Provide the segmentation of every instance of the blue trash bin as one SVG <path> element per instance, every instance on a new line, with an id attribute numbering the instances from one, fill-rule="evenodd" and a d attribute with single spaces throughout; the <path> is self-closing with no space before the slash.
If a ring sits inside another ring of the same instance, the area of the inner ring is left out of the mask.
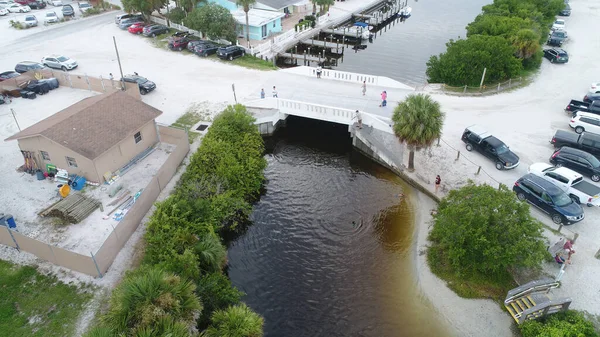
<path id="1" fill-rule="evenodd" d="M 4 215 L 4 218 L 7 224 L 8 224 L 8 228 L 14 229 L 15 227 L 16 229 L 16 223 L 12 215 L 8 214 Z"/>

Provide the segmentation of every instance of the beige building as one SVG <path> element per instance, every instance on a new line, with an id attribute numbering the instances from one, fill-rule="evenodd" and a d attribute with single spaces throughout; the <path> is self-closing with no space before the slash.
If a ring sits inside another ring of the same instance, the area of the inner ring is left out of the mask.
<path id="1" fill-rule="evenodd" d="M 47 163 L 54 165 L 59 169 L 66 169 L 69 173 L 84 176 L 87 180 L 100 183 L 104 182 L 103 176 L 108 173 L 113 173 L 159 141 L 155 120 L 162 112 L 123 92 L 118 91 L 87 98 L 37 123 L 6 139 L 4 141 L 17 140 L 21 150 L 33 153 L 38 167 L 45 171 Z"/>

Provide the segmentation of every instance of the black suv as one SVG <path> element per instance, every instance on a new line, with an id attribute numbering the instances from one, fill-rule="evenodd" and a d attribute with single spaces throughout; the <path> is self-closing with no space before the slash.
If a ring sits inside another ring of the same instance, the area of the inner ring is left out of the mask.
<path id="1" fill-rule="evenodd" d="M 207 43 L 203 44 L 200 44 L 194 47 L 193 52 L 195 54 L 199 56 L 205 57 L 212 54 L 216 53 L 220 46 L 216 44 L 212 43 Z"/>
<path id="2" fill-rule="evenodd" d="M 495 161 L 495 167 L 499 170 L 516 168 L 519 164 L 519 157 L 515 154 L 501 141 L 497 138 L 489 134 L 480 127 L 481 126 L 473 125 L 466 128 L 461 138 L 466 145 L 467 152 L 475 149 L 487 157 Z"/>
<path id="3" fill-rule="evenodd" d="M 133 83 L 137 83 L 141 94 L 144 95 L 152 91 L 156 88 L 156 84 L 154 82 L 150 81 L 144 77 L 135 74 L 131 75 L 126 75 L 123 77 L 123 81 Z"/>
<path id="4" fill-rule="evenodd" d="M 516 181 L 513 187 L 513 191 L 517 194 L 517 198 L 522 201 L 526 201 L 535 206 L 544 212 L 550 215 L 554 223 L 568 225 L 578 222 L 584 219 L 584 212 L 581 206 L 570 198 L 566 193 L 550 182 L 540 177 L 531 174 L 527 174 Z"/>
<path id="5" fill-rule="evenodd" d="M 31 70 L 38 70 L 46 68 L 41 64 L 36 62 L 28 61 L 22 61 L 15 66 L 15 71 L 19 73 L 24 73 Z"/>
<path id="6" fill-rule="evenodd" d="M 222 47 L 217 50 L 217 56 L 222 59 L 227 59 L 231 61 L 235 58 L 244 56 L 245 54 L 245 50 L 243 47 L 237 46 L 228 46 L 226 47 Z"/>
<path id="7" fill-rule="evenodd" d="M 588 152 L 565 146 L 555 151 L 548 161 L 558 167 L 567 167 L 582 174 L 589 176 L 592 181 L 596 182 L 600 181 L 600 161 L 594 156 Z"/>
<path id="8" fill-rule="evenodd" d="M 552 32 L 551 32 L 548 39 L 547 44 L 551 46 L 555 46 L 560 47 L 565 42 L 568 37 L 567 32 L 562 30 L 557 30 Z"/>
<path id="9" fill-rule="evenodd" d="M 75 13 L 73 7 L 69 4 L 65 4 L 67 5 L 63 5 L 62 10 L 63 17 L 70 16 L 74 18 L 75 17 Z"/>
<path id="10" fill-rule="evenodd" d="M 542 52 L 544 52 L 544 57 L 548 59 L 551 63 L 567 63 L 569 59 L 568 54 L 565 50 L 558 48 L 554 48 L 550 49 L 546 49 Z"/>

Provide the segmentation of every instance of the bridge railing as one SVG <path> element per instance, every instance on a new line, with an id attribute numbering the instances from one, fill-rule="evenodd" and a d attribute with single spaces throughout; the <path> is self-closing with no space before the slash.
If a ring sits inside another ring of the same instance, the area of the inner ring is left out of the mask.
<path id="1" fill-rule="evenodd" d="M 341 108 L 286 99 L 272 98 L 264 98 L 243 103 L 248 106 L 279 110 L 279 113 L 309 118 L 349 125 L 352 125 L 357 122 L 355 118 L 355 110 Z M 385 117 L 369 113 L 359 110 L 363 125 L 369 126 L 382 131 L 393 134 L 392 123 L 390 119 Z"/>

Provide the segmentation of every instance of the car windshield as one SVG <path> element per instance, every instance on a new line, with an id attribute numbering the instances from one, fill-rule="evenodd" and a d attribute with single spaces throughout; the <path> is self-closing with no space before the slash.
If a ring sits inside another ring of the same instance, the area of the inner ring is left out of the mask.
<path id="1" fill-rule="evenodd" d="M 48 13 L 47 12 L 46 17 L 55 17 L 56 15 L 56 13 L 52 12 Z"/>
<path id="2" fill-rule="evenodd" d="M 589 158 L 586 158 L 590 163 L 592 166 L 592 167 L 596 168 L 600 167 L 600 162 L 597 158 L 593 156 L 589 156 Z"/>
<path id="3" fill-rule="evenodd" d="M 148 81 L 146 78 L 142 77 L 136 77 L 132 78 L 139 84 L 142 84 Z"/>
<path id="4" fill-rule="evenodd" d="M 509 148 L 505 145 L 503 144 L 496 148 L 497 155 L 498 154 L 503 154 L 509 151 Z"/>
<path id="5" fill-rule="evenodd" d="M 565 36 L 563 32 L 555 32 L 552 34 L 556 37 L 563 38 Z"/>
<path id="6" fill-rule="evenodd" d="M 88 4 L 80 4 L 81 5 L 78 7 L 82 8 L 87 8 L 92 6 Z"/>
<path id="7" fill-rule="evenodd" d="M 61 56 L 57 58 L 59 60 L 57 61 L 64 62 L 65 62 L 69 60 L 69 58 L 64 56 Z"/>
<path id="8" fill-rule="evenodd" d="M 553 201 L 556 206 L 563 207 L 573 203 L 572 199 L 565 193 L 560 193 L 560 194 L 552 196 L 552 199 Z"/>

